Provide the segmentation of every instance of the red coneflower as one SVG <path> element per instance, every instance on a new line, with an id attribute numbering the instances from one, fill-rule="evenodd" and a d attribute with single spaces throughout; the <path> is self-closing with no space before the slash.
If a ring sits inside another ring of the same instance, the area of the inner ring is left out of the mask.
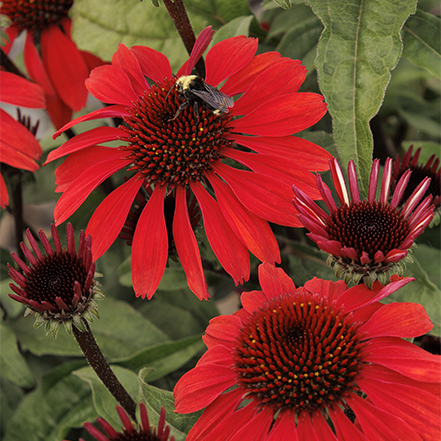
<path id="1" fill-rule="evenodd" d="M 70 334 L 73 324 L 81 331 L 85 330 L 82 318 L 92 322 L 93 315 L 98 316 L 97 306 L 95 300 L 103 298 L 99 285 L 94 279 L 95 271 L 95 263 L 92 259 L 91 238 L 81 231 L 80 235 L 78 253 L 75 249 L 75 238 L 72 226 L 69 222 L 66 226 L 67 240 L 67 249 L 62 246 L 56 227 L 51 224 L 51 231 L 55 249 L 53 249 L 43 231 L 39 230 L 39 236 L 46 255 L 41 252 L 36 241 L 28 228 L 26 234 L 34 254 L 22 242 L 20 246 L 30 265 L 22 261 L 14 252 L 10 253 L 22 272 L 12 268 L 8 263 L 9 275 L 17 285 L 10 283 L 10 287 L 16 294 L 8 294 L 11 298 L 26 305 L 27 309 L 25 315 L 36 313 L 36 328 L 44 323 L 47 332 L 52 332 L 55 337 L 62 323 Z"/>
<path id="2" fill-rule="evenodd" d="M 405 303 L 380 304 L 380 300 L 412 280 L 408 279 L 393 282 L 384 288 L 377 282 L 371 290 L 363 284 L 348 289 L 344 281 L 332 282 L 314 278 L 299 289 L 282 270 L 264 262 L 259 268 L 259 278 L 263 291 L 243 292 L 241 298 L 243 309 L 230 316 L 220 316 L 211 320 L 203 339 L 208 349 L 196 366 L 179 380 L 174 391 L 177 413 L 189 413 L 207 407 L 187 437 L 185 441 L 333 441 L 414 440 L 437 441 L 441 437 L 440 359 L 403 339 L 422 335 L 433 327 L 423 307 L 419 304 Z"/>
<path id="3" fill-rule="evenodd" d="M 35 132 L 32 127 L 28 128 L 20 122 L 11 117 L 8 113 L 0 108 L 0 162 L 15 168 L 35 172 L 39 167 L 36 161 L 42 156 L 42 149 L 35 137 Z M 1 102 L 30 108 L 45 108 L 45 103 L 43 90 L 37 85 L 15 74 L 0 70 L 0 88 L 1 92 L 0 99 Z M 9 198 L 6 185 L 3 177 L 0 173 L 0 205 L 3 209 L 9 204 Z"/>
<path id="4" fill-rule="evenodd" d="M 54 125 L 57 129 L 71 120 L 72 111 L 78 111 L 85 106 L 88 93 L 84 83 L 91 69 L 104 63 L 99 58 L 92 54 L 78 49 L 71 37 L 71 21 L 68 16 L 68 12 L 73 4 L 73 0 L 1 0 L 0 13 L 9 17 L 11 24 L 5 30 L 11 42 L 3 49 L 8 52 L 16 37 L 23 31 L 27 31 L 24 49 L 24 60 L 27 72 L 31 79 L 37 83 L 44 89 L 47 103 L 46 109 Z"/>
<path id="5" fill-rule="evenodd" d="M 170 436 L 170 427 L 165 425 L 165 409 L 161 408 L 160 416 L 157 429 L 150 426 L 147 411 L 144 403 L 139 403 L 141 422 L 137 430 L 133 425 L 129 417 L 121 406 L 115 407 L 124 426 L 121 432 L 117 432 L 107 421 L 102 418 L 97 418 L 97 422 L 106 433 L 105 435 L 90 423 L 84 423 L 85 429 L 98 441 L 175 441 L 174 436 Z"/>
<path id="6" fill-rule="evenodd" d="M 148 200 L 137 221 L 132 243 L 132 278 L 136 295 L 151 298 L 163 274 L 168 256 L 169 242 L 173 240 L 190 288 L 201 299 L 207 299 L 208 292 L 194 230 L 194 217 L 189 218 L 189 208 L 195 198 L 202 214 L 206 234 L 212 248 L 223 267 L 237 283 L 249 278 L 249 250 L 262 261 L 279 261 L 280 257 L 277 243 L 267 221 L 290 226 L 301 226 L 290 201 L 289 190 L 294 182 L 313 198 L 320 198 L 311 170 L 325 171 L 330 155 L 317 145 L 291 135 L 312 125 L 324 115 L 326 107 L 320 94 L 297 92 L 307 73 L 300 61 L 284 58 L 274 52 L 254 56 L 258 41 L 241 36 L 228 39 L 217 44 L 207 53 L 205 82 L 213 88 L 226 80 L 220 90 L 229 97 L 242 94 L 231 109 L 218 112 L 202 101 L 198 106 L 186 105 L 176 86 L 176 79 L 189 74 L 211 40 L 212 32 L 207 28 L 200 35 L 188 62 L 173 76 L 168 60 L 164 55 L 146 47 L 136 46 L 130 50 L 123 45 L 119 46 L 110 66 L 97 67 L 86 82 L 88 89 L 96 98 L 113 105 L 76 119 L 61 129 L 55 136 L 79 122 L 106 117 L 121 117 L 125 123 L 117 128 L 99 127 L 78 135 L 50 154 L 49 161 L 70 155 L 56 173 L 57 191 L 64 191 L 57 204 L 54 215 L 57 225 L 66 220 L 101 182 L 122 168 L 133 171 L 133 176 L 109 195 L 99 206 L 90 220 L 87 230 L 94 239 L 94 256 L 99 257 L 107 250 L 123 228 L 132 204 L 141 188 Z M 113 140 L 126 141 L 118 148 L 103 147 L 96 144 Z M 164 202 L 169 195 L 173 201 L 171 213 L 165 214 Z M 145 77 L 155 82 L 150 86 Z"/>
<path id="7" fill-rule="evenodd" d="M 317 176 L 318 187 L 329 210 L 329 215 L 310 199 L 301 189 L 294 185 L 294 205 L 300 212 L 299 219 L 310 232 L 308 236 L 324 251 L 330 254 L 328 262 L 333 265 L 336 275 L 343 278 L 346 283 L 352 282 L 357 283 L 362 279 L 369 287 L 377 279 L 384 285 L 388 283 L 392 274 L 402 275 L 405 267 L 403 259 L 411 260 L 408 254 L 416 239 L 432 220 L 434 207 L 431 203 L 433 197 L 429 196 L 418 206 L 430 183 L 430 179 L 426 178 L 418 185 L 404 202 L 402 198 L 411 175 L 411 171 L 406 171 L 397 184 L 390 203 L 389 194 L 392 176 L 392 159 L 388 158 L 385 164 L 379 200 L 376 199 L 376 194 L 379 170 L 379 160 L 374 160 L 370 176 L 367 200 L 360 200 L 356 171 L 353 161 L 349 162 L 348 176 L 351 199 L 349 197 L 342 171 L 336 159 L 330 161 L 332 177 L 339 201 L 339 206 L 335 203 L 329 190 L 323 182 L 320 176 Z"/>
<path id="8" fill-rule="evenodd" d="M 421 146 L 412 156 L 413 144 L 402 158 L 401 163 L 398 154 L 394 162 L 393 171 L 393 179 L 392 183 L 395 187 L 403 174 L 408 170 L 412 171 L 409 182 L 403 195 L 402 202 L 405 202 L 411 194 L 424 178 L 428 177 L 432 179 L 426 192 L 425 196 L 432 195 L 433 199 L 432 203 L 435 207 L 434 217 L 430 225 L 433 226 L 440 224 L 441 214 L 441 172 L 440 161 L 434 153 L 429 159 L 425 165 L 418 164 L 419 157 L 421 152 Z"/>

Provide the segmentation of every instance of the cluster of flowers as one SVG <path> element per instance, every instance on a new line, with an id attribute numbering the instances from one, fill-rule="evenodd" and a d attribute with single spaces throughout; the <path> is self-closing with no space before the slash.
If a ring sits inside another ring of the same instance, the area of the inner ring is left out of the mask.
<path id="1" fill-rule="evenodd" d="M 205 56 L 205 84 L 236 100 L 227 112 L 216 112 L 201 98 L 186 103 L 175 81 L 190 74 L 212 39 L 209 27 L 200 34 L 190 58 L 174 76 L 166 56 L 146 47 L 120 45 L 110 65 L 78 50 L 70 37 L 70 22 L 66 14 L 73 1 L 67 1 L 62 12 L 40 15 L 31 7 L 24 19 L 17 1 L 2 1 L 1 11 L 14 21 L 8 30 L 11 41 L 26 28 L 25 65 L 33 83 L 12 73 L 1 71 L 2 100 L 19 106 L 46 108 L 57 130 L 55 137 L 81 122 L 110 117 L 123 121 L 118 127 L 98 127 L 77 135 L 49 154 L 47 162 L 69 155 L 56 172 L 56 191 L 62 193 L 54 212 L 56 226 L 67 220 L 99 184 L 123 168 L 132 176 L 107 196 L 94 213 L 76 251 L 73 227 L 67 227 L 67 249 L 63 248 L 55 226 L 51 227 L 55 250 L 42 232 L 43 255 L 30 231 L 27 235 L 34 255 L 24 244 L 21 249 L 31 265 L 12 254 L 21 271 L 9 267 L 14 299 L 20 301 L 55 333 L 58 325 L 82 327 L 82 318 L 90 320 L 96 312 L 95 297 L 102 295 L 93 279 L 96 261 L 121 234 L 130 242 L 133 285 L 136 295 L 150 299 L 156 291 L 169 258 L 178 257 L 187 276 L 188 286 L 201 300 L 210 298 L 195 232 L 201 214 L 206 236 L 219 262 L 237 284 L 249 279 L 250 269 L 249 251 L 263 263 L 258 267 L 261 290 L 242 293 L 242 309 L 232 315 L 212 319 L 203 339 L 208 349 L 195 368 L 183 376 L 175 387 L 176 411 L 184 414 L 206 408 L 186 440 L 372 440 L 376 439 L 435 440 L 440 439 L 440 359 L 404 340 L 425 334 L 433 327 L 422 305 L 402 303 L 380 304 L 381 300 L 413 280 L 402 276 L 414 241 L 432 221 L 441 201 L 439 159 L 432 158 L 424 168 L 417 165 L 418 157 L 411 149 L 401 161 L 386 160 L 378 198 L 379 160 L 373 162 L 367 199 L 361 199 L 354 162 L 349 163 L 349 193 L 338 161 L 320 147 L 294 134 L 317 123 L 327 111 L 321 95 L 298 91 L 307 74 L 301 63 L 272 52 L 256 55 L 257 40 L 240 36 L 215 44 Z M 274 263 L 280 263 L 280 252 L 269 222 L 290 227 L 307 227 L 311 239 L 328 254 L 340 283 L 313 278 L 300 288 Z M 34 172 L 42 151 L 31 130 L 2 112 L 2 163 Z M 167 441 L 170 432 L 162 412 L 158 431 L 151 431 L 145 407 L 141 405 L 141 424 L 137 431 L 122 410 L 118 410 L 125 429 L 119 435 L 105 420 L 98 420 L 108 437 L 86 422 L 86 428 L 97 440 L 140 439 Z M 88 92 L 108 106 L 72 120 L 72 112 L 84 107 Z M 338 202 L 318 173 L 330 169 Z M 0 179 L 0 206 L 9 204 L 4 178 Z M 120 141 L 118 148 L 98 145 L 110 141 Z M 329 213 L 313 201 L 323 199 Z M 38 33 L 40 54 L 34 43 Z"/>

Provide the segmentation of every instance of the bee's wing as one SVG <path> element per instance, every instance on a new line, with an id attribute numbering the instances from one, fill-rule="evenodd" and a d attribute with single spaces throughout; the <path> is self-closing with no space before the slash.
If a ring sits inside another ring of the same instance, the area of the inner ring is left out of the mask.
<path id="1" fill-rule="evenodd" d="M 204 86 L 207 91 L 199 90 L 192 90 L 192 93 L 200 98 L 213 107 L 224 113 L 226 113 L 230 107 L 234 107 L 234 101 L 227 95 L 215 88 L 211 86 L 204 82 Z"/>

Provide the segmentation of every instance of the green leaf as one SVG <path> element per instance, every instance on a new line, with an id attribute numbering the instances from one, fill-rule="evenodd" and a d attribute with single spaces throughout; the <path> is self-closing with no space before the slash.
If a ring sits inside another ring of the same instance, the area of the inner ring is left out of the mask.
<path id="1" fill-rule="evenodd" d="M 142 351 L 129 358 L 114 361 L 114 364 L 130 369 L 137 372 L 142 368 L 147 367 L 151 369 L 150 373 L 145 377 L 145 381 L 152 382 L 170 373 L 175 371 L 181 367 L 197 354 L 205 348 L 205 346 L 200 335 L 173 342 L 160 344 Z"/>
<path id="2" fill-rule="evenodd" d="M 12 329 L 3 324 L 0 324 L 1 349 L 0 354 L 0 370 L 2 377 L 21 387 L 30 388 L 34 386 L 34 380 L 31 372 L 25 360 L 17 348 L 16 339 Z"/>
<path id="3" fill-rule="evenodd" d="M 290 8 L 292 4 L 291 1 L 292 0 L 273 0 L 276 4 L 280 6 L 281 8 L 286 9 Z"/>
<path id="4" fill-rule="evenodd" d="M 229 38 L 241 35 L 248 36 L 249 34 L 249 29 L 253 16 L 243 16 L 237 17 L 228 23 L 223 26 L 217 31 L 215 33 L 212 41 L 209 45 L 212 46 L 218 42 Z"/>
<path id="5" fill-rule="evenodd" d="M 91 329 L 101 350 L 108 359 L 126 357 L 147 347 L 168 340 L 168 337 L 153 324 L 127 303 L 107 297 L 104 301 L 99 303 L 100 320 L 95 320 L 91 325 Z M 11 323 L 11 327 L 14 331 L 22 346 L 38 356 L 51 354 L 69 356 L 81 356 L 82 353 L 74 337 L 66 334 L 62 328 L 55 340 L 51 335 L 47 336 L 43 328 L 33 329 L 33 316 L 29 316 Z"/>
<path id="6" fill-rule="evenodd" d="M 14 413 L 20 402 L 23 398 L 24 394 L 21 388 L 2 377 L 0 377 L 0 410 L 1 408 L 0 417 L 0 429 L 1 427 L 0 438 L 4 431 L 6 424 L 11 418 Z"/>
<path id="7" fill-rule="evenodd" d="M 436 77 L 441 79 L 441 19 L 433 14 L 426 13 L 418 9 L 415 15 L 409 18 L 403 28 L 402 34 L 404 46 L 403 55 L 408 58 L 417 65 L 426 69 Z"/>
<path id="8" fill-rule="evenodd" d="M 441 257 L 440 250 L 426 245 L 418 245 L 411 255 L 414 262 L 406 264 L 405 277 L 415 277 L 415 280 L 387 297 L 385 301 L 413 302 L 418 303 L 424 306 L 434 326 L 430 333 L 437 336 L 441 336 L 441 311 L 440 307 L 441 291 L 440 269 L 441 265 Z"/>
<path id="9" fill-rule="evenodd" d="M 91 367 L 85 367 L 72 373 L 91 386 L 94 406 L 98 415 L 108 421 L 111 425 L 117 429 L 121 427 L 121 421 L 116 410 L 117 401 L 101 381 Z M 137 375 L 127 369 L 117 366 L 112 365 L 111 368 L 114 373 L 120 382 L 137 405 L 140 400 Z"/>
<path id="10" fill-rule="evenodd" d="M 148 369 L 140 371 L 140 386 L 143 399 L 148 411 L 149 418 L 155 425 L 159 420 L 159 416 L 161 407 L 165 407 L 167 425 L 169 425 L 171 429 L 171 434 L 175 436 L 176 441 L 184 441 L 187 434 L 200 416 L 201 412 L 198 412 L 187 415 L 181 415 L 174 412 L 174 400 L 172 392 L 160 389 L 150 385 L 145 382 L 145 377 L 149 375 Z"/>
<path id="11" fill-rule="evenodd" d="M 316 64 L 320 88 L 328 105 L 328 109 L 333 119 L 334 133 L 341 164 L 346 169 L 350 159 L 354 160 L 359 175 L 361 191 L 366 193 L 372 160 L 373 144 L 369 121 L 377 112 L 383 100 L 385 90 L 390 78 L 390 72 L 396 65 L 400 57 L 402 49 L 400 30 L 408 16 L 415 11 L 416 0 L 375 0 L 367 1 L 359 0 L 352 2 L 337 0 L 307 0 L 314 12 L 322 21 L 325 27 L 318 45 Z"/>
<path id="12" fill-rule="evenodd" d="M 76 377 L 70 375 L 55 383 L 50 389 L 45 390 L 40 386 L 34 391 L 28 394 L 21 402 L 13 416 L 7 423 L 5 428 L 4 441 L 38 441 L 61 441 L 72 426 L 80 427 L 84 421 L 93 419 L 97 416 L 93 406 L 89 386 Z"/>

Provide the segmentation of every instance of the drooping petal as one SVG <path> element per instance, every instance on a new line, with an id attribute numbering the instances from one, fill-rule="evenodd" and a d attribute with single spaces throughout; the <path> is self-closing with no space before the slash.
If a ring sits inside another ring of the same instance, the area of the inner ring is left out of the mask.
<path id="1" fill-rule="evenodd" d="M 133 287 L 135 291 L 136 296 L 151 299 L 159 284 L 166 266 L 168 254 L 168 240 L 167 231 L 164 214 L 164 198 L 166 187 L 163 186 L 155 188 L 152 195 L 144 208 L 138 221 L 133 239 L 131 263 Z"/>
<path id="2" fill-rule="evenodd" d="M 201 300 L 207 300 L 210 296 L 205 278 L 200 255 L 198 245 L 191 225 L 186 198 L 186 190 L 181 186 L 176 186 L 176 202 L 173 223 L 173 237 L 179 258 L 187 278 L 187 283 L 191 291 Z"/>
<path id="3" fill-rule="evenodd" d="M 201 57 L 207 48 L 211 41 L 213 35 L 215 31 L 212 30 L 212 26 L 207 26 L 209 27 L 204 28 L 199 35 L 196 40 L 194 45 L 189 59 L 185 67 L 184 75 L 190 75 L 194 67 Z"/>
<path id="4" fill-rule="evenodd" d="M 163 81 L 166 78 L 172 78 L 173 76 L 168 58 L 161 53 L 153 49 L 143 46 L 133 46 L 131 50 L 138 60 L 142 71 L 145 76 L 155 82 Z"/>
<path id="5" fill-rule="evenodd" d="M 0 207 L 4 209 L 9 203 L 9 198 L 6 185 L 4 179 L 2 175 L 0 173 Z"/>
<path id="6" fill-rule="evenodd" d="M 85 81 L 89 75 L 89 71 L 86 63 L 74 42 L 55 25 L 52 25 L 41 33 L 41 51 L 43 63 L 50 78 L 52 83 L 61 99 L 71 108 L 75 111 L 78 111 L 85 106 L 87 97 L 87 91 L 85 87 Z"/>
<path id="7" fill-rule="evenodd" d="M 136 175 L 129 180 L 117 188 L 104 199 L 94 212 L 89 222 L 86 230 L 86 234 L 90 234 L 93 240 L 92 245 L 92 253 L 95 259 L 101 257 L 115 240 L 122 228 L 134 199 L 142 184 L 142 180 Z"/>
<path id="8" fill-rule="evenodd" d="M 0 71 L 0 78 L 1 102 L 12 104 L 18 106 L 33 108 L 44 108 L 45 106 L 44 92 L 40 86 L 12 73 L 4 71 Z"/>
<path id="9" fill-rule="evenodd" d="M 190 186 L 197 199 L 202 213 L 206 235 L 216 256 L 223 267 L 235 280 L 236 284 L 244 280 L 248 280 L 249 276 L 250 265 L 248 251 L 231 229 L 222 214 L 221 210 L 216 202 L 206 191 L 201 184 L 194 182 Z"/>
<path id="10" fill-rule="evenodd" d="M 39 168 L 38 164 L 32 157 L 13 147 L 7 144 L 2 140 L 0 140 L 1 153 L 0 158 L 1 162 L 3 163 L 19 169 L 26 170 L 34 172 Z M 2 125 L 0 122 L 0 130 Z M 25 128 L 22 126 L 23 130 Z"/>

